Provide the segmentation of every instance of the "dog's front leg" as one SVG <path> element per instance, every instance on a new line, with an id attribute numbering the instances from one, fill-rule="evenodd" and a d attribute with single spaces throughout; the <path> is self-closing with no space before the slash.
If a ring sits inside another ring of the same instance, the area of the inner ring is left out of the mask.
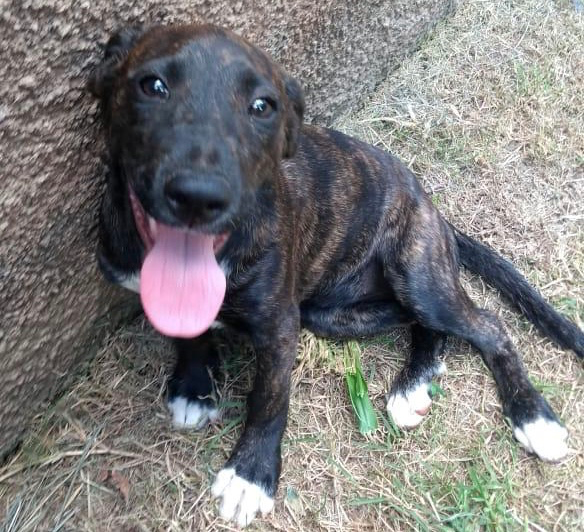
<path id="1" fill-rule="evenodd" d="M 256 353 L 257 366 L 254 386 L 248 397 L 248 414 L 245 429 L 224 468 L 218 473 L 212 489 L 213 495 L 221 498 L 220 515 L 225 519 L 235 521 L 241 527 L 250 523 L 258 511 L 264 514 L 272 510 L 281 468 L 281 440 L 286 425 L 289 404 L 290 378 L 295 358 L 299 332 L 299 309 L 295 306 L 290 306 L 283 312 L 275 312 L 251 335 Z"/>

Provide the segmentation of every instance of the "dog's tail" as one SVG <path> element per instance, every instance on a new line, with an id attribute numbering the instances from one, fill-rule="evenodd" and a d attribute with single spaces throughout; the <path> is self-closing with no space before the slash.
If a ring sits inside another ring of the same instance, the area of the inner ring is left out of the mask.
<path id="1" fill-rule="evenodd" d="M 458 244 L 460 261 L 468 270 L 479 275 L 511 301 L 542 333 L 564 348 L 573 350 L 579 357 L 584 358 L 584 332 L 574 323 L 557 312 L 528 282 L 518 270 L 508 261 L 489 248 L 451 226 L 454 232 Z"/>

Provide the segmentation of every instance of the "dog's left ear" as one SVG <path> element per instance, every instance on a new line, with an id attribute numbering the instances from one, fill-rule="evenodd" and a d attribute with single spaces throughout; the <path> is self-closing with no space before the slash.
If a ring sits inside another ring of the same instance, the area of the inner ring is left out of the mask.
<path id="1" fill-rule="evenodd" d="M 122 28 L 115 32 L 110 38 L 105 48 L 104 56 L 102 61 L 95 69 L 88 81 L 88 90 L 96 97 L 102 99 L 107 99 L 111 91 L 118 68 L 141 36 L 145 33 L 145 28 L 141 26 L 135 26 Z"/>
<path id="2" fill-rule="evenodd" d="M 303 90 L 299 83 L 294 79 L 290 77 L 286 77 L 285 82 L 285 88 L 288 100 L 288 106 L 285 129 L 285 145 L 283 155 L 284 158 L 289 158 L 294 155 L 297 147 L 298 136 L 303 120 L 305 106 Z"/>

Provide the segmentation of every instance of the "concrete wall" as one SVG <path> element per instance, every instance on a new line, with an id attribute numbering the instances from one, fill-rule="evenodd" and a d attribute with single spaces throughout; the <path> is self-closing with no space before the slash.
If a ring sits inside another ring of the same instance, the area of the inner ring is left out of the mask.
<path id="1" fill-rule="evenodd" d="M 95 105 L 84 89 L 87 75 L 100 56 L 100 47 L 113 29 L 124 23 L 210 21 L 231 27 L 268 50 L 302 81 L 307 90 L 308 118 L 325 124 L 351 106 L 356 106 L 438 20 L 452 8 L 454 0 L 277 0 L 270 2 L 251 1 L 161 0 L 0 0 L 0 14 L 0 242 L 0 456 L 12 449 L 36 412 L 42 411 L 53 396 L 65 387 L 85 359 L 89 358 L 108 328 L 135 308 L 137 299 L 100 281 L 94 259 L 96 213 L 104 176 L 100 155 L 103 151 Z"/>

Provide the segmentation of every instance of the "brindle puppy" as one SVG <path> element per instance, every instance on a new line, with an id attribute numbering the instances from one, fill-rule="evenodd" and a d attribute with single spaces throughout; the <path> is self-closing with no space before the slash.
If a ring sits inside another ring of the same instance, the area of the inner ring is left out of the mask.
<path id="1" fill-rule="evenodd" d="M 399 427 L 412 427 L 420 423 L 431 404 L 427 386 L 442 367 L 439 360 L 446 334 L 461 337 L 477 348 L 493 373 L 505 413 L 519 442 L 544 460 L 559 460 L 567 453 L 567 432 L 542 396 L 531 385 L 518 354 L 495 316 L 473 304 L 459 282 L 460 265 L 480 275 L 507 296 L 548 338 L 584 357 L 584 333 L 551 308 L 510 264 L 488 248 L 457 230 L 443 219 L 410 171 L 392 155 L 332 130 L 302 124 L 304 105 L 300 84 L 286 75 L 265 53 L 228 31 L 208 25 L 123 30 L 110 39 L 104 61 L 90 81 L 91 90 L 101 99 L 109 147 L 110 175 L 101 215 L 100 266 L 110 280 L 140 291 L 145 312 L 158 331 L 177 339 L 178 361 L 169 389 L 169 404 L 176 424 L 200 428 L 216 416 L 209 373 L 217 359 L 210 328 L 218 323 L 249 336 L 257 356 L 257 376 L 249 396 L 246 427 L 224 468 L 218 474 L 212 490 L 221 500 L 221 515 L 244 525 L 272 508 L 281 467 L 280 444 L 288 413 L 290 380 L 301 326 L 319 335 L 342 338 L 379 334 L 394 326 L 411 324 L 412 353 L 389 393 L 387 409 Z"/>

